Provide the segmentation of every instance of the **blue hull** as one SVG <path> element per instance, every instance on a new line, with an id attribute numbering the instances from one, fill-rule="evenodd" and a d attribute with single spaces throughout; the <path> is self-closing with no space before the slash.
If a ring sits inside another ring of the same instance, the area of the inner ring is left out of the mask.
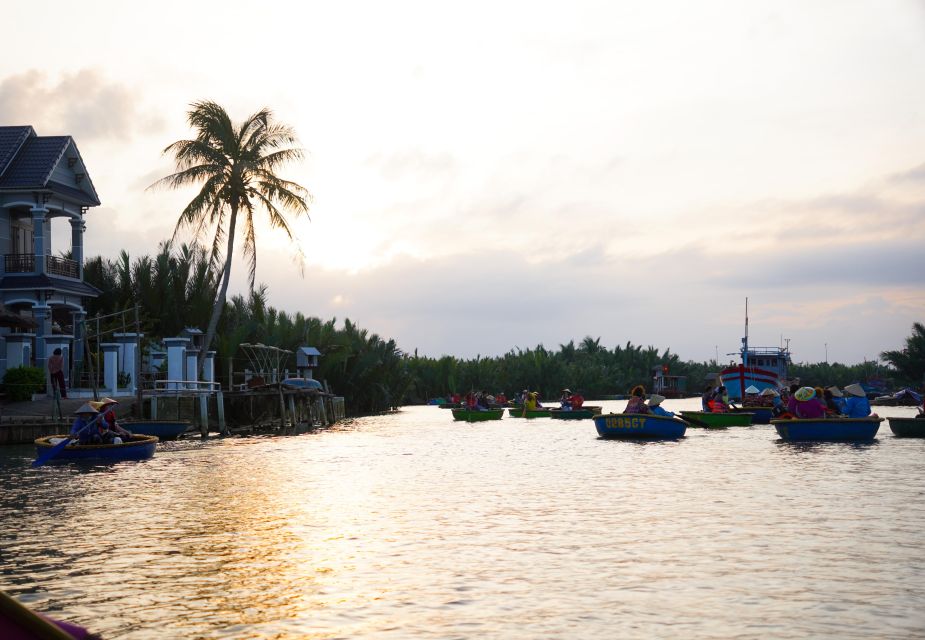
<path id="1" fill-rule="evenodd" d="M 596 429 L 601 438 L 640 439 L 675 439 L 683 437 L 688 424 L 679 419 L 643 414 L 607 414 L 593 417 Z"/>
<path id="2" fill-rule="evenodd" d="M 762 407 L 743 407 L 742 411 L 754 414 L 753 415 L 752 424 L 769 424 L 773 416 L 772 410 L 770 408 Z"/>
<path id="3" fill-rule="evenodd" d="M 861 419 L 807 419 L 771 420 L 781 438 L 786 441 L 868 441 L 873 440 L 879 429 L 882 418 L 865 418 Z"/>
<path id="4" fill-rule="evenodd" d="M 100 445 L 69 445 L 54 457 L 51 461 L 70 461 L 91 460 L 114 461 L 147 459 L 153 457 L 158 439 L 153 436 L 135 436 L 133 441 L 120 444 Z M 41 455 L 43 451 L 50 449 L 53 445 L 49 442 L 50 438 L 58 438 L 66 436 L 48 436 L 35 440 L 37 455 Z"/>
<path id="5" fill-rule="evenodd" d="M 187 421 L 153 421 L 142 421 L 121 423 L 123 427 L 133 433 L 138 434 L 157 436 L 161 440 L 171 440 L 175 439 L 187 431 L 191 427 L 191 423 Z"/>

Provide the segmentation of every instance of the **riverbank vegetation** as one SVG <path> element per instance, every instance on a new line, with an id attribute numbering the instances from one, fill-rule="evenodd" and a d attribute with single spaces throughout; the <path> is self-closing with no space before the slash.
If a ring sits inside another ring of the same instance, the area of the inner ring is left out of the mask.
<path id="1" fill-rule="evenodd" d="M 514 349 L 500 356 L 463 359 L 451 356 L 433 357 L 403 352 L 395 341 L 372 333 L 346 318 L 342 323 L 281 311 L 267 304 L 267 287 L 258 285 L 247 297 L 237 295 L 226 302 L 216 332 L 216 374 L 227 385 L 229 369 L 242 372 L 247 363 L 238 352 L 240 343 L 261 343 L 293 351 L 300 346 L 315 346 L 323 355 L 314 377 L 327 382 L 333 391 L 347 397 L 350 413 L 372 413 L 472 389 L 509 393 L 526 388 L 539 391 L 546 398 L 556 398 L 565 386 L 591 398 L 625 394 L 636 383 L 650 384 L 655 366 L 667 366 L 671 375 L 686 376 L 689 393 L 698 394 L 709 374 L 721 369 L 721 363 L 685 361 L 669 350 L 627 343 L 609 347 L 590 337 L 549 348 Z M 85 280 L 105 293 L 87 306 L 90 317 L 139 305 L 145 337 L 156 339 L 178 335 L 184 327 L 202 327 L 209 320 L 218 280 L 205 250 L 164 241 L 157 254 L 133 259 L 123 251 L 115 261 L 96 256 L 85 263 Z M 835 363 L 794 364 L 790 372 L 805 384 L 843 386 L 858 381 L 881 379 L 889 386 L 908 383 L 903 370 L 872 362 L 850 365 Z M 913 333 L 914 344 L 905 351 L 915 355 L 920 333 Z M 291 371 L 295 368 L 294 358 L 287 365 Z"/>

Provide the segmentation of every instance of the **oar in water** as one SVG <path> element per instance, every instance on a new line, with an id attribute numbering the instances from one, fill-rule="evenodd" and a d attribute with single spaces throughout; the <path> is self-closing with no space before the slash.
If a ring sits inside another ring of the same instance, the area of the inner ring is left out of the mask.
<path id="1" fill-rule="evenodd" d="M 70 435 L 54 446 L 47 450 L 42 451 L 32 463 L 33 468 L 42 466 L 60 453 L 74 440 L 79 440 L 80 435 L 96 423 L 104 414 L 100 413 L 81 429 L 73 436 Z"/>

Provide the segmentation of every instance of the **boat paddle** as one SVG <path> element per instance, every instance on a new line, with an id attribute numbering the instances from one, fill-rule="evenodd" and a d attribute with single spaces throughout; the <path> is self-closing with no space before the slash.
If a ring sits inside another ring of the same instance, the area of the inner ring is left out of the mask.
<path id="1" fill-rule="evenodd" d="M 55 457 L 60 453 L 74 440 L 79 440 L 80 435 L 96 423 L 103 414 L 101 413 L 95 417 L 86 425 L 82 428 L 73 436 L 69 435 L 60 442 L 49 449 L 42 451 L 32 463 L 33 468 L 40 467 Z"/>
<path id="2" fill-rule="evenodd" d="M 709 424 L 696 418 L 690 417 L 687 413 L 681 412 L 681 419 L 694 425 L 699 427 L 706 428 L 710 428 Z"/>

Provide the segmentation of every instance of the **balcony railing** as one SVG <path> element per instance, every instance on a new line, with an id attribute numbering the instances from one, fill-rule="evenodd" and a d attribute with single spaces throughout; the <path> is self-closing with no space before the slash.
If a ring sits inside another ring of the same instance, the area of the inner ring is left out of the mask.
<path id="1" fill-rule="evenodd" d="M 46 270 L 48 274 L 75 278 L 79 278 L 79 266 L 77 261 L 62 258 L 54 256 L 46 256 Z"/>
<path id="2" fill-rule="evenodd" d="M 46 256 L 46 272 L 51 275 L 55 275 L 75 278 L 79 278 L 79 263 L 73 260 L 61 258 L 56 256 Z M 33 273 L 36 271 L 35 266 L 35 256 L 31 254 L 10 254 L 4 256 L 4 268 L 6 273 Z"/>

